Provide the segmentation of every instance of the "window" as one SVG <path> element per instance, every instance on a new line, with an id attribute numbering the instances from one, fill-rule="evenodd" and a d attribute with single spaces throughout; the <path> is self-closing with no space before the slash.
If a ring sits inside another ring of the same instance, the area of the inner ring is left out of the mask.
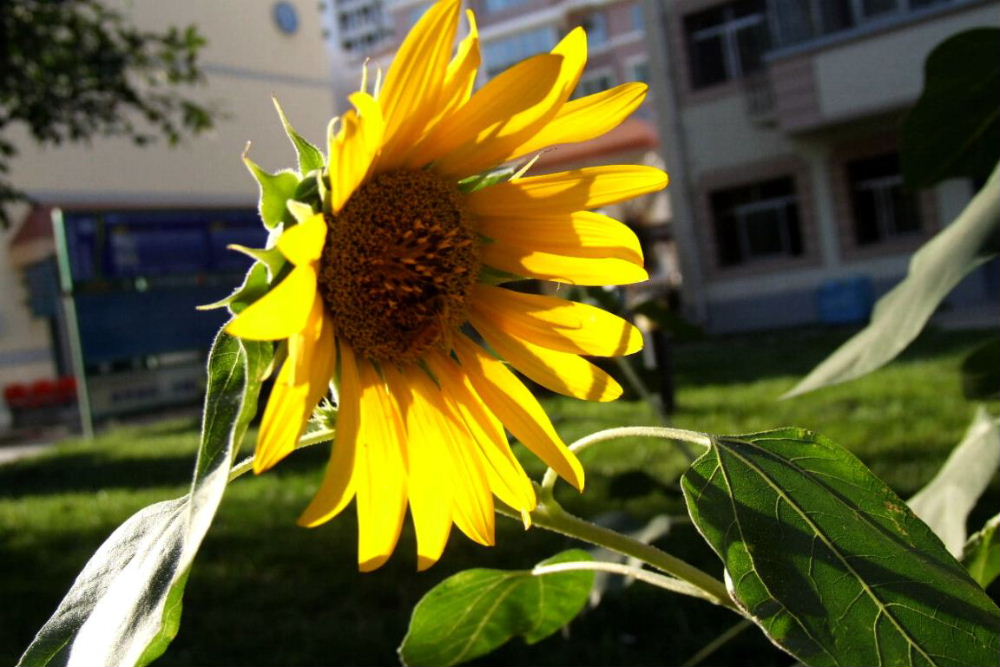
<path id="1" fill-rule="evenodd" d="M 921 226 L 917 203 L 914 194 L 904 189 L 897 152 L 854 161 L 846 165 L 854 224 L 855 241 L 859 246 L 875 244 L 891 238 L 920 232 Z"/>
<path id="2" fill-rule="evenodd" d="M 876 21 L 937 5 L 950 3 L 954 0 L 768 0 L 770 18 L 775 34 L 775 42 L 782 47 L 807 42 L 822 36 L 848 29 L 869 21 Z"/>
<path id="3" fill-rule="evenodd" d="M 591 72 L 586 72 L 583 74 L 575 92 L 575 97 L 581 97 L 601 92 L 614 87 L 616 83 L 613 71 L 609 68 L 602 68 Z"/>
<path id="4" fill-rule="evenodd" d="M 768 43 L 763 0 L 737 0 L 689 15 L 684 18 L 684 29 L 689 56 L 692 87 L 696 89 L 706 87 L 742 77 L 761 68 L 763 55 Z"/>
<path id="5" fill-rule="evenodd" d="M 726 267 L 742 265 L 755 260 L 799 256 L 804 253 L 798 211 L 797 198 L 792 177 L 783 177 L 750 185 L 717 191 L 710 194 L 710 202 L 717 244 L 717 258 L 720 266 Z"/>
<path id="6" fill-rule="evenodd" d="M 529 2 L 532 0 L 484 0 L 484 7 L 486 12 L 500 12 Z"/>
<path id="7" fill-rule="evenodd" d="M 634 31 L 645 32 L 645 15 L 643 5 L 641 1 L 634 4 L 631 9 L 631 18 L 632 28 Z"/>
<path id="8" fill-rule="evenodd" d="M 586 30 L 588 39 L 588 46 L 592 49 L 600 47 L 607 43 L 608 39 L 608 25 L 606 15 L 602 12 L 594 12 L 585 19 L 581 25 Z"/>
<path id="9" fill-rule="evenodd" d="M 487 76 L 491 78 L 513 64 L 538 53 L 548 52 L 556 43 L 556 36 L 553 28 L 548 26 L 520 33 L 485 44 L 483 48 L 483 56 L 485 61 Z"/>
<path id="10" fill-rule="evenodd" d="M 649 64 L 647 60 L 633 62 L 629 67 L 629 76 L 630 80 L 646 83 L 649 83 L 650 79 L 650 75 Z"/>

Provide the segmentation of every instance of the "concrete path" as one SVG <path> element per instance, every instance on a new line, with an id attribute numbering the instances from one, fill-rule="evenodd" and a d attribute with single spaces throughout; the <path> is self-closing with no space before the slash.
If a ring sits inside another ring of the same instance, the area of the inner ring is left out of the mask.
<path id="1" fill-rule="evenodd" d="M 0 465 L 2 465 L 26 458 L 38 455 L 56 444 L 52 442 L 41 442 L 37 443 L 10 445 L 0 445 Z"/>

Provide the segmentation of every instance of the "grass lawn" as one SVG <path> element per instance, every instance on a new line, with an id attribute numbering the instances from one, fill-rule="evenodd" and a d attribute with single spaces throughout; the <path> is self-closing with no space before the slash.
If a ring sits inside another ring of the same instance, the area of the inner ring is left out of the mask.
<path id="1" fill-rule="evenodd" d="M 298 452 L 272 472 L 257 478 L 244 477 L 230 487 L 188 582 L 181 631 L 160 665 L 303 664 L 392 664 L 413 605 L 425 591 L 446 576 L 469 567 L 525 567 L 574 544 L 569 539 L 498 518 L 497 548 L 482 549 L 455 532 L 441 562 L 427 573 L 416 574 L 412 531 L 407 527 L 394 559 L 375 574 L 358 575 L 355 562 L 356 527 L 351 511 L 317 530 L 303 530 L 293 523 L 319 483 L 328 449 L 323 446 Z M 898 362 L 864 379 L 780 403 L 775 399 L 852 332 L 811 330 L 717 339 L 675 347 L 678 410 L 673 425 L 716 433 L 743 433 L 793 424 L 819 431 L 848 447 L 906 498 L 927 481 L 962 436 L 975 406 L 961 397 L 959 367 L 962 357 L 990 332 L 927 332 Z M 44 456 L 0 468 L 0 664 L 13 664 L 94 550 L 117 525 L 142 506 L 184 494 L 193 463 L 198 424 L 191 420 L 173 420 L 152 425 L 119 427 L 90 442 L 67 442 Z M 680 664 L 738 619 L 728 612 L 639 584 L 609 592 L 598 608 L 585 612 L 568 629 L 530 648 L 517 639 L 477 664 Z M 560 498 L 570 510 L 589 517 L 611 511 L 638 525 L 660 512 L 681 518 L 660 546 L 718 574 L 722 567 L 687 524 L 676 480 L 685 458 L 664 442 L 624 439 L 587 451 L 588 489 L 582 497 L 562 484 Z M 612 425 L 653 423 L 648 407 L 638 402 L 591 404 L 549 396 L 545 404 L 566 441 Z M 793 663 L 752 628 L 715 655 L 709 664 L 784 665 Z M 1000 487 L 995 479 L 974 520 L 981 520 L 998 506 Z M 529 472 L 537 477 L 542 468 L 526 456 Z"/>

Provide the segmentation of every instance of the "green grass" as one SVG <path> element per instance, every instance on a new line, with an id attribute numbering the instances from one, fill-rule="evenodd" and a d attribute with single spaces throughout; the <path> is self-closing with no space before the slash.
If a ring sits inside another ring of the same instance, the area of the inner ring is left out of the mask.
<path id="1" fill-rule="evenodd" d="M 425 591 L 450 573 L 470 567 L 524 567 L 575 544 L 565 538 L 499 518 L 497 548 L 484 549 L 455 532 L 441 563 L 425 574 L 414 574 L 413 535 L 408 527 L 391 562 L 376 574 L 358 575 L 355 563 L 356 528 L 351 512 L 316 530 L 298 529 L 293 521 L 310 498 L 321 477 L 326 447 L 300 451 L 266 476 L 241 479 L 230 487 L 189 580 L 179 636 L 158 664 L 392 664 L 413 605 Z M 896 363 L 862 380 L 784 402 L 775 399 L 851 333 L 839 330 L 733 337 L 677 346 L 675 352 L 678 409 L 673 425 L 715 433 L 743 433 L 788 425 L 812 428 L 847 446 L 906 498 L 928 481 L 963 433 L 975 406 L 961 397 L 959 367 L 963 355 L 989 334 L 928 332 Z M 198 426 L 193 420 L 174 420 L 153 425 L 116 428 L 89 442 L 67 442 L 48 455 L 0 468 L 0 662 L 11 665 L 54 608 L 92 552 L 116 526 L 141 507 L 185 492 L 193 462 Z M 724 611 L 640 585 L 609 592 L 600 606 L 574 621 L 569 630 L 530 648 L 517 639 L 479 664 L 679 664 L 737 619 Z M 587 451 L 588 489 L 582 497 L 561 484 L 559 496 L 570 510 L 591 517 L 610 511 L 638 525 L 655 514 L 685 515 L 676 481 L 685 464 L 682 454 L 669 444 L 651 440 L 621 440 Z M 549 396 L 545 404 L 566 441 L 613 425 L 653 423 L 648 408 L 637 401 L 595 405 Z M 710 664 L 783 665 L 792 662 L 751 629 L 713 658 Z M 661 546 L 718 573 L 719 563 L 682 519 Z M 979 515 L 996 507 L 1000 492 L 995 479 Z M 528 471 L 537 476 L 542 468 L 527 456 Z"/>

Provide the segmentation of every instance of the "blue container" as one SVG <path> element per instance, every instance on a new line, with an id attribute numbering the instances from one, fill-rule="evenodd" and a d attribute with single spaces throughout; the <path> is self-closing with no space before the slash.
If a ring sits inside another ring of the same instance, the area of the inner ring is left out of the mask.
<path id="1" fill-rule="evenodd" d="M 859 276 L 844 279 L 827 281 L 818 288 L 817 295 L 819 318 L 821 322 L 831 324 L 855 324 L 865 322 L 869 319 L 874 302 L 874 291 L 871 279 L 866 276 Z"/>

